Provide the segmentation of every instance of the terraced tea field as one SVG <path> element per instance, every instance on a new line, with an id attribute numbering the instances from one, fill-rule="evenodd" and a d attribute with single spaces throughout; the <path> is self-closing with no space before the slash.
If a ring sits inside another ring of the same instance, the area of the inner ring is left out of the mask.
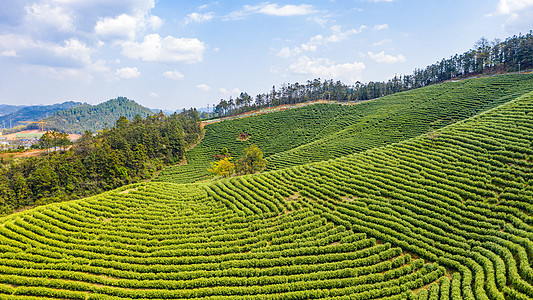
<path id="1" fill-rule="evenodd" d="M 507 103 L 479 115 L 437 130 L 431 138 L 426 135 L 330 160 L 204 183 L 184 184 L 153 182 L 133 185 L 86 199 L 42 206 L 0 219 L 0 299 L 407 299 L 533 299 L 533 91 L 510 101 L 503 95 L 495 100 L 475 104 L 461 100 L 462 106 L 445 106 L 463 117 L 503 101 Z M 429 111 L 429 117 L 408 118 L 397 109 L 406 124 L 420 124 L 420 129 L 442 119 Z M 520 87 L 518 79 L 510 88 Z M 434 111 L 443 110 L 435 103 Z"/>
<path id="2" fill-rule="evenodd" d="M 209 178 L 207 168 L 215 155 L 225 146 L 234 157 L 240 156 L 245 147 L 255 144 L 262 149 L 268 162 L 267 169 L 271 170 L 331 159 L 404 140 L 473 116 L 480 112 L 497 106 L 528 92 L 533 90 L 533 74 L 523 75 L 507 75 L 445 83 L 401 93 L 354 105 L 318 104 L 296 109 L 217 123 L 206 126 L 206 135 L 202 142 L 186 154 L 188 164 L 165 169 L 156 180 L 179 183 L 188 183 Z M 246 141 L 239 141 L 236 137 L 241 131 L 251 135 Z"/>
<path id="3" fill-rule="evenodd" d="M 159 183 L 141 186 L 127 194 L 110 193 L 88 200 L 39 209 L 7 221 L 1 231 L 3 253 L 0 260 L 1 293 L 15 295 L 23 300 L 27 296 L 39 296 L 49 298 L 85 299 L 134 298 L 169 299 L 218 297 L 228 299 L 251 298 L 292 298 L 327 297 L 358 294 L 365 299 L 369 295 L 394 295 L 397 288 L 410 289 L 420 287 L 444 274 L 444 269 L 435 265 L 425 265 L 422 259 L 414 259 L 389 243 L 377 244 L 376 240 L 337 225 L 307 208 L 279 215 L 270 213 L 252 214 L 244 218 L 239 211 L 234 211 L 196 187 L 181 187 L 170 184 Z"/>

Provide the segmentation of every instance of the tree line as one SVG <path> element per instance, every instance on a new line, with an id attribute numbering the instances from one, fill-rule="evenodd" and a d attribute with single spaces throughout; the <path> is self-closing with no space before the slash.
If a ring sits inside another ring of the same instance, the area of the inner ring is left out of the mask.
<path id="1" fill-rule="evenodd" d="M 96 105 L 92 105 L 85 103 L 73 108 L 61 110 L 45 119 L 46 123 L 44 127 L 50 129 L 55 128 L 65 132 L 82 134 L 85 130 L 89 130 L 95 132 L 109 126 L 112 126 L 119 117 L 124 116 L 130 120 L 137 115 L 144 117 L 153 114 L 150 110 L 125 97 L 119 97 Z M 27 128 L 37 128 L 37 125 L 30 126 Z"/>
<path id="2" fill-rule="evenodd" d="M 233 115 L 261 108 L 280 105 L 291 104 L 320 100 L 343 101 L 359 101 L 373 99 L 403 91 L 422 87 L 442 82 L 447 80 L 464 78 L 477 75 L 483 75 L 521 71 L 533 68 L 533 35 L 531 31 L 525 35 L 520 35 L 507 38 L 503 41 L 497 39 L 490 41 L 484 37 L 475 43 L 474 47 L 468 51 L 437 62 L 422 69 L 415 69 L 413 74 L 396 76 L 385 82 L 374 82 L 362 83 L 358 81 L 352 85 L 345 84 L 340 81 L 315 79 L 309 80 L 304 83 L 284 84 L 278 89 L 274 86 L 270 92 L 258 94 L 255 98 L 243 91 L 237 98 L 222 99 L 213 109 L 214 115 L 220 117 Z"/>
<path id="3" fill-rule="evenodd" d="M 64 151 L 52 151 L 43 156 L 26 158 L 0 158 L 0 214 L 8 213 L 23 207 L 67 200 L 92 195 L 151 177 L 153 173 L 164 165 L 183 160 L 186 148 L 197 142 L 201 130 L 198 113 L 195 109 L 167 116 L 161 113 L 143 118 L 137 114 L 131 122 L 125 117 L 119 118 L 114 126 L 94 134 L 88 130 L 68 150 L 64 149 L 65 145 L 56 143 L 62 138 L 54 139 L 53 131 L 42 136 L 40 143 L 43 147 L 50 146 L 61 146 Z"/>

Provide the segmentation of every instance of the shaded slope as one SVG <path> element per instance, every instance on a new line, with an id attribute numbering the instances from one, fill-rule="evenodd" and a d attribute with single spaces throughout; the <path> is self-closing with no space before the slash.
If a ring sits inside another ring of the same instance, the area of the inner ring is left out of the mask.
<path id="1" fill-rule="evenodd" d="M 11 113 L 0 117 L 0 122 L 1 126 L 5 126 L 9 129 L 10 123 L 13 127 L 23 125 L 18 121 L 38 121 L 45 118 L 50 116 L 59 111 L 71 109 L 83 104 L 79 102 L 68 101 L 60 104 L 48 105 L 42 105 L 26 106 L 22 107 Z M 39 124 L 32 124 L 27 128 L 41 128 Z"/>
<path id="2" fill-rule="evenodd" d="M 10 114 L 15 112 L 26 106 L 22 105 L 14 105 L 0 104 L 0 116 L 2 116 Z"/>
<path id="3" fill-rule="evenodd" d="M 533 75 L 507 75 L 445 83 L 389 96 L 351 106 L 335 104 L 318 104 L 306 107 L 235 120 L 230 120 L 206 126 L 206 134 L 201 143 L 187 153 L 188 164 L 165 169 L 155 180 L 182 183 L 186 183 L 208 178 L 207 168 L 215 155 L 225 146 L 235 156 L 239 156 L 245 147 L 255 144 L 262 149 L 268 162 L 267 167 L 270 170 L 288 167 L 304 163 L 331 159 L 404 140 L 469 117 L 533 90 Z M 238 141 L 236 137 L 241 131 L 252 135 L 245 141 Z"/>

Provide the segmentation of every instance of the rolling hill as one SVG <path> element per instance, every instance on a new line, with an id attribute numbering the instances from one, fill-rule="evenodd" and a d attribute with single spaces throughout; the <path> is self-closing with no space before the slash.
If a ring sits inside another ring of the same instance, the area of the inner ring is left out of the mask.
<path id="1" fill-rule="evenodd" d="M 269 171 L 310 162 L 322 161 L 401 141 L 431 131 L 472 116 L 482 111 L 492 108 L 533 90 L 533 74 L 520 75 L 506 75 L 444 83 L 388 96 L 354 105 L 328 104 L 318 104 L 285 111 L 220 122 L 206 126 L 205 138 L 193 149 L 187 153 L 187 164 L 165 169 L 156 180 L 180 183 L 188 183 L 209 178 L 207 170 L 214 154 L 218 154 L 223 147 L 227 148 L 232 155 L 239 156 L 245 147 L 255 144 L 263 150 Z M 250 135 L 246 141 L 240 141 L 235 137 L 242 132 Z"/>
<path id="2" fill-rule="evenodd" d="M 84 104 L 74 108 L 60 111 L 44 120 L 47 122 L 45 128 L 52 129 L 57 129 L 61 131 L 72 133 L 77 133 L 81 134 L 88 130 L 94 132 L 113 125 L 122 115 L 131 120 L 137 115 L 144 117 L 152 114 L 151 110 L 138 104 L 134 101 L 128 99 L 124 97 L 119 97 L 96 105 Z"/>
<path id="3" fill-rule="evenodd" d="M 57 112 L 68 109 L 72 109 L 82 104 L 79 102 L 68 101 L 60 104 L 46 105 L 39 105 L 27 106 L 16 109 L 15 111 L 5 115 L 0 116 L 0 124 L 6 128 L 9 128 L 22 125 L 19 121 L 37 121 L 43 119 L 52 115 Z M 39 127 L 37 124 L 35 128 Z"/>
<path id="4" fill-rule="evenodd" d="M 397 105 L 390 107 L 383 102 L 396 103 L 389 98 L 351 106 L 320 106 L 234 121 L 237 130 L 250 130 L 250 139 L 259 144 L 261 133 L 251 129 L 277 121 L 283 128 L 265 127 L 264 132 L 284 131 L 282 120 L 295 120 L 286 135 L 302 137 L 287 146 L 284 134 L 271 139 L 280 149 L 264 149 L 270 156 L 326 138 L 327 146 L 336 151 L 315 162 L 298 161 L 298 165 L 285 167 L 259 174 L 191 184 L 164 182 L 139 183 L 89 198 L 39 207 L 0 218 L 0 297 L 9 299 L 421 299 L 533 299 L 533 293 L 533 107 L 533 92 L 527 92 L 532 78 L 511 76 L 494 85 L 489 81 L 468 81 L 437 86 L 414 95 L 408 93 L 396 96 Z M 227 140 L 224 135 L 212 137 L 217 126 L 234 126 L 224 122 L 207 126 L 205 144 L 211 139 Z M 383 134 L 383 138 L 352 146 L 359 131 L 364 136 Z M 231 139 L 233 153 L 242 147 L 232 132 Z M 350 143 L 341 143 L 332 136 L 341 132 Z M 316 113 L 323 113 L 326 122 L 313 127 L 308 124 L 319 123 Z M 304 111 L 310 118 L 293 118 Z M 238 122 L 251 122 L 248 129 Z M 435 128 L 431 134 L 423 134 L 431 127 Z M 168 177 L 168 181 L 181 179 Z"/>
<path id="5" fill-rule="evenodd" d="M 4 116 L 12 113 L 17 111 L 26 106 L 20 105 L 12 105 L 0 104 L 0 116 Z"/>

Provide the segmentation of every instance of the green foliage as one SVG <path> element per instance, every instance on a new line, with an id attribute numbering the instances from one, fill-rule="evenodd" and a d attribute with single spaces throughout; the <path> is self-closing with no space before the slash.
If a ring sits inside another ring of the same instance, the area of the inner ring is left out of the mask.
<path id="1" fill-rule="evenodd" d="M 533 90 L 533 74 L 523 75 L 506 75 L 445 83 L 401 93 L 354 105 L 326 104 L 319 104 L 244 118 L 224 121 L 205 126 L 205 137 L 197 146 L 187 152 L 187 164 L 165 169 L 155 180 L 182 183 L 188 183 L 205 179 L 209 174 L 206 170 L 213 159 L 213 154 L 219 152 L 222 147 L 226 147 L 232 154 L 242 153 L 245 148 L 253 144 L 257 145 L 264 153 L 264 158 L 268 161 L 267 170 L 276 170 L 307 163 L 327 160 L 398 142 L 429 132 L 470 117 L 504 103 Z M 238 140 L 234 137 L 243 131 L 251 135 L 246 141 Z M 434 142 L 439 139 L 438 134 Z"/>
<path id="2" fill-rule="evenodd" d="M 261 173 L 193 184 L 154 182 L 132 184 L 93 197 L 34 208 L 0 219 L 0 298 L 17 299 L 414 299 L 533 299 L 533 208 L 532 168 L 533 91 L 484 113 L 435 131 L 437 137 L 432 141 L 426 135 L 334 159 Z M 103 139 L 86 134 L 74 149 L 89 156 L 115 152 Z M 61 175 L 43 162 L 34 180 L 44 182 L 63 179 Z M 101 172 L 117 171 L 111 163 L 117 159 L 112 156 L 93 160 L 105 167 Z M 32 191 L 21 173 L 15 173 L 20 185 L 14 192 Z M 140 159 L 149 156 L 147 147 L 139 145 L 132 150 Z M 131 124 L 122 120 L 116 126 L 126 133 Z M 0 181 L 0 193 L 8 192 Z"/>
<path id="3" fill-rule="evenodd" d="M 94 106 L 86 103 L 73 108 L 59 111 L 53 115 L 45 119 L 45 128 L 55 128 L 61 131 L 72 133 L 82 133 L 86 131 L 96 132 L 105 128 L 110 128 L 121 117 L 131 120 L 137 115 L 143 118 L 153 114 L 150 110 L 124 97 L 119 97 Z"/>
<path id="4" fill-rule="evenodd" d="M 60 132 L 56 130 L 49 130 L 42 135 L 39 140 L 38 147 L 41 149 L 45 149 L 56 148 L 58 147 L 63 150 L 69 145 L 73 144 L 72 143 L 69 139 L 68 134 L 63 132 Z"/>
<path id="5" fill-rule="evenodd" d="M 237 160 L 236 165 L 236 169 L 237 173 L 242 174 L 251 174 L 262 171 L 266 168 L 267 161 L 263 158 L 263 153 L 256 145 L 252 145 L 244 149 L 242 156 Z"/>
<path id="6" fill-rule="evenodd" d="M 278 91 L 274 86 L 271 92 L 257 95 L 254 102 L 249 94 L 242 92 L 237 98 L 221 99 L 220 103 L 216 106 L 214 111 L 219 117 L 238 114 L 260 108 L 322 100 L 347 101 L 357 101 L 374 99 L 404 91 L 420 88 L 453 79 L 471 77 L 475 75 L 498 74 L 505 72 L 512 72 L 528 70 L 533 68 L 533 30 L 526 34 L 508 38 L 504 41 L 497 40 L 490 42 L 484 37 L 477 42 L 475 48 L 461 54 L 456 54 L 448 59 L 444 59 L 423 69 L 416 69 L 411 75 L 395 76 L 386 82 L 374 82 L 362 83 L 358 81 L 353 85 L 348 85 L 338 81 L 328 80 L 320 81 L 320 79 L 309 80 L 304 84 L 297 83 L 293 84 L 284 84 Z"/>
<path id="7" fill-rule="evenodd" d="M 207 171 L 218 176 L 227 177 L 231 176 L 235 171 L 235 164 L 230 161 L 234 158 L 230 157 L 224 157 L 218 161 L 214 162 L 211 163 L 211 167 Z"/>
<path id="8" fill-rule="evenodd" d="M 3 197 L 0 207 L 0 213 L 7 213 L 25 206 L 72 199 L 97 193 L 148 178 L 165 163 L 173 163 L 182 160 L 186 148 L 196 142 L 201 130 L 197 111 L 186 111 L 169 116 L 158 114 L 145 118 L 137 117 L 131 122 L 124 117 L 119 119 L 114 127 L 105 130 L 95 135 L 87 130 L 70 150 L 59 152 L 51 151 L 44 157 L 33 157 L 26 159 L 8 161 L 0 166 L 0 175 L 3 179 L 3 183 L 0 187 L 0 193 Z M 66 134 L 54 130 L 45 132 L 39 142 L 41 148 L 49 149 L 55 147 L 66 150 L 68 140 Z"/>

